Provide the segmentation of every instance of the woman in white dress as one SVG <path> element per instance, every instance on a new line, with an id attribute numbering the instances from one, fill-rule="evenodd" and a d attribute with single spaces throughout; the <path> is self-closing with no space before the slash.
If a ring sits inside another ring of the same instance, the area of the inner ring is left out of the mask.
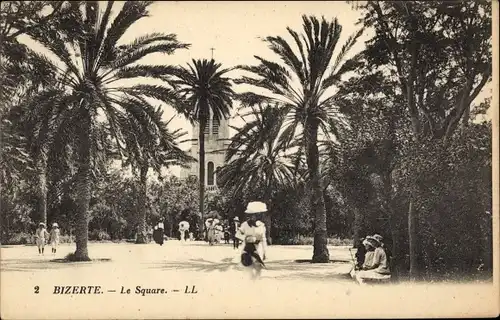
<path id="1" fill-rule="evenodd" d="M 178 228 L 180 236 L 180 240 L 181 242 L 185 242 L 185 238 L 186 232 L 188 232 L 190 227 L 189 223 L 186 221 L 181 221 L 179 224 L 179 228 Z"/>
<path id="2" fill-rule="evenodd" d="M 50 234 L 50 240 L 52 247 L 52 253 L 55 254 L 57 250 L 60 239 L 60 231 L 57 223 L 53 223 L 52 228 Z"/>
<path id="3" fill-rule="evenodd" d="M 243 249 L 241 253 L 241 262 L 250 273 L 252 278 L 255 279 L 261 275 L 262 268 L 265 267 L 264 261 L 266 258 L 267 243 L 266 234 L 266 229 L 265 224 L 258 219 L 258 214 L 261 213 L 267 212 L 267 207 L 265 203 L 259 202 L 249 202 L 245 212 L 247 215 L 247 220 L 242 223 L 235 236 L 243 242 Z"/>

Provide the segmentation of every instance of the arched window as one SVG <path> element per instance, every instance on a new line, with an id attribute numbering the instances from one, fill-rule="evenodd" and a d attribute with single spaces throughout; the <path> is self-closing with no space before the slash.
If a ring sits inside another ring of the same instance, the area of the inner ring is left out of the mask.
<path id="1" fill-rule="evenodd" d="M 208 162 L 207 166 L 208 176 L 207 181 L 207 185 L 214 185 L 214 163 L 212 162 Z"/>

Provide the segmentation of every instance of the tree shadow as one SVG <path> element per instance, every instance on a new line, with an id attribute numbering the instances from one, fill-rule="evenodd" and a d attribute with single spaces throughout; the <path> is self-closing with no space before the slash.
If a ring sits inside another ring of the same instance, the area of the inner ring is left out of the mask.
<path id="1" fill-rule="evenodd" d="M 217 271 L 224 272 L 228 271 L 238 265 L 233 262 L 233 258 L 225 258 L 220 261 L 211 261 L 207 260 L 200 258 L 202 259 L 192 259 L 185 261 L 176 261 L 160 263 L 157 263 L 149 267 L 149 269 L 174 270 L 180 270 L 206 272 L 212 272 Z"/>
<path id="2" fill-rule="evenodd" d="M 329 281 L 333 280 L 340 281 L 347 283 L 351 283 L 354 281 L 348 273 L 341 273 L 331 272 L 325 273 L 303 272 L 297 272 L 295 273 L 291 273 L 283 275 L 272 276 L 273 279 L 282 280 L 301 280 L 324 281 Z"/>
<path id="3" fill-rule="evenodd" d="M 343 261 L 337 261 L 330 263 L 321 264 L 305 263 L 299 263 L 292 260 L 276 260 L 272 261 L 266 261 L 266 269 L 270 271 L 269 276 L 278 279 L 314 279 L 318 280 L 331 279 L 350 279 L 348 264 Z M 234 262 L 233 258 L 226 258 L 219 261 L 211 261 L 203 259 L 192 259 L 184 261 L 178 261 L 150 264 L 149 269 L 172 270 L 179 270 L 201 272 L 215 272 L 213 271 L 226 272 L 232 270 L 239 270 L 243 268 L 239 263 Z M 282 275 L 271 275 L 276 272 L 287 272 L 290 274 Z M 343 270 L 345 266 L 345 271 Z"/>
<path id="4" fill-rule="evenodd" d="M 0 268 L 2 272 L 14 271 L 23 272 L 29 272 L 45 270 L 58 269 L 89 267 L 98 263 L 107 262 L 111 261 L 111 259 L 105 258 L 97 259 L 93 259 L 90 261 L 85 261 L 79 262 L 73 261 L 69 261 L 63 258 L 57 258 L 59 259 L 41 260 L 13 259 L 0 262 Z"/>

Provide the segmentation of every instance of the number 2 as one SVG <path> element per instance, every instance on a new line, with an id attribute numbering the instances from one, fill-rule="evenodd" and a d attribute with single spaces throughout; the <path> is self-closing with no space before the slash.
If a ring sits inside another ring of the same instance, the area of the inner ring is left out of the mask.
<path id="1" fill-rule="evenodd" d="M 39 292 L 39 286 L 35 286 L 34 288 L 35 292 L 33 293 L 38 294 Z"/>

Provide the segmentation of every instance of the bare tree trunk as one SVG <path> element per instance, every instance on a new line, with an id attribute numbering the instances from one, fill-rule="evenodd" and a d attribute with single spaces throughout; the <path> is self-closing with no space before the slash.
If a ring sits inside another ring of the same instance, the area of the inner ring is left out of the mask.
<path id="1" fill-rule="evenodd" d="M 408 214 L 409 245 L 410 265 L 410 279 L 413 280 L 417 279 L 418 275 L 417 249 L 417 219 L 413 199 L 410 199 Z"/>
<path id="2" fill-rule="evenodd" d="M 201 115 L 199 126 L 199 209 L 203 227 L 202 231 L 203 230 L 205 234 L 205 240 L 207 240 L 207 235 L 205 223 L 204 218 L 204 206 L 205 184 L 205 138 L 204 131 L 207 118 L 205 115 Z"/>
<path id="3" fill-rule="evenodd" d="M 361 240 L 360 242 L 361 237 L 362 219 L 362 217 L 357 206 L 356 205 L 352 205 L 353 210 L 354 214 L 353 233 L 353 239 L 354 247 L 358 248 L 361 244 Z"/>
<path id="4" fill-rule="evenodd" d="M 91 132 L 90 115 L 86 114 L 86 116 L 82 119 L 79 137 L 79 160 L 77 176 L 77 186 L 76 204 L 77 208 L 76 217 L 76 227 L 75 234 L 76 250 L 73 258 L 78 261 L 89 261 L 90 259 L 88 255 L 88 213 L 91 194 L 91 176 L 90 151 L 91 145 L 90 138 Z"/>
<path id="5" fill-rule="evenodd" d="M 271 230 L 272 225 L 271 206 L 270 207 L 269 205 L 268 210 L 264 215 L 263 220 L 264 218 L 264 222 L 266 229 L 266 235 L 267 243 L 268 245 L 272 245 Z M 271 201 L 268 202 L 271 203 Z"/>
<path id="6" fill-rule="evenodd" d="M 138 214 L 139 218 L 138 222 L 137 231 L 136 244 L 143 244 L 147 243 L 146 217 L 147 208 L 146 204 L 147 198 L 147 178 L 148 166 L 144 164 L 140 169 L 140 181 L 139 190 L 140 194 L 139 199 Z"/>
<path id="7" fill-rule="evenodd" d="M 327 236 L 326 213 L 319 173 L 319 153 L 317 145 L 318 122 L 314 119 L 308 119 L 308 122 L 306 126 L 307 144 L 307 162 L 309 173 L 309 177 L 311 185 L 311 206 L 314 219 L 315 228 L 314 231 L 314 248 L 312 260 L 313 263 L 324 263 L 329 262 L 329 254 L 327 246 Z"/>

